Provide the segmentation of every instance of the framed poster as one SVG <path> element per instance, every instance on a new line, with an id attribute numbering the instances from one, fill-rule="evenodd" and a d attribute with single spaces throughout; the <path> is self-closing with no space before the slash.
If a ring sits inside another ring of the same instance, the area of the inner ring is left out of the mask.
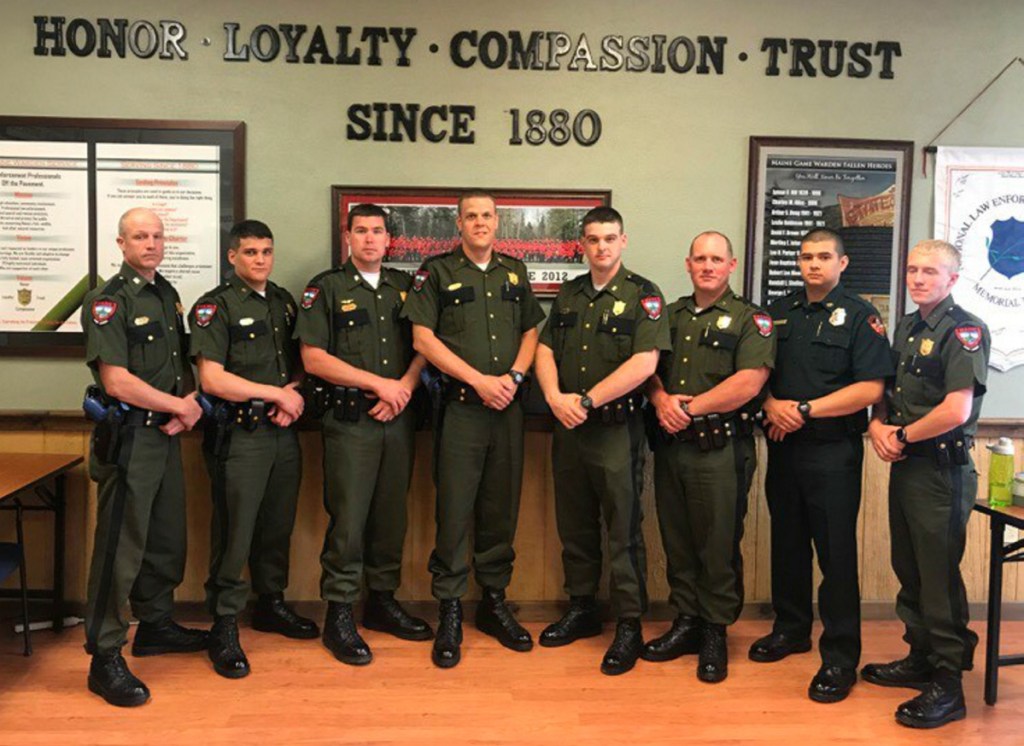
<path id="1" fill-rule="evenodd" d="M 558 191 L 487 189 L 495 198 L 499 221 L 495 249 L 520 259 L 527 264 L 531 286 L 538 296 L 553 297 L 564 282 L 588 271 L 579 242 L 581 219 L 592 207 L 611 204 L 611 191 Z M 467 190 L 459 188 L 387 188 L 348 186 L 332 186 L 332 266 L 336 267 L 348 259 L 348 249 L 344 241 L 344 229 L 350 207 L 364 203 L 375 203 L 389 212 L 388 227 L 391 239 L 384 261 L 387 266 L 413 272 L 429 256 L 454 250 L 460 245 L 456 224 L 458 194 Z"/>
<path id="2" fill-rule="evenodd" d="M 165 259 L 159 270 L 178 290 L 186 308 L 202 293 L 221 281 L 228 264 L 221 249 L 234 222 L 244 214 L 244 124 L 240 122 L 80 119 L 37 117 L 0 117 L 0 353 L 79 354 L 83 340 L 78 311 L 87 292 L 117 273 L 122 255 L 116 244 L 118 217 L 132 207 L 149 207 L 161 217 L 165 230 Z"/>
<path id="3" fill-rule="evenodd" d="M 802 235 L 817 226 L 832 229 L 842 237 L 849 263 L 841 278 L 844 287 L 863 296 L 876 307 L 891 328 L 903 313 L 903 289 L 908 237 L 913 145 L 911 141 L 892 141 L 754 136 L 750 137 L 745 292 L 753 302 L 765 305 L 802 285 L 797 259 Z"/>

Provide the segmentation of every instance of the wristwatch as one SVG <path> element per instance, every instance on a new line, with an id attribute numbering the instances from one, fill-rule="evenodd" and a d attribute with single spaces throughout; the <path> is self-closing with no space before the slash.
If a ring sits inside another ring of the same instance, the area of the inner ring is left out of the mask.
<path id="1" fill-rule="evenodd" d="M 800 414 L 805 422 L 811 418 L 811 407 L 808 401 L 805 400 L 798 402 L 797 409 Z"/>
<path id="2" fill-rule="evenodd" d="M 525 378 L 524 374 L 516 370 L 510 369 L 508 373 L 514 383 L 518 386 L 522 384 Z"/>
<path id="3" fill-rule="evenodd" d="M 589 411 L 593 409 L 593 401 L 589 395 L 586 395 L 581 398 L 580 403 L 581 406 L 584 410 Z"/>
<path id="4" fill-rule="evenodd" d="M 905 445 L 908 443 L 907 435 L 906 431 L 904 427 L 899 427 L 895 432 L 895 436 L 897 441 Z"/>
<path id="5" fill-rule="evenodd" d="M 685 401 L 683 401 L 680 406 L 680 407 L 685 414 L 689 415 L 690 413 L 689 406 L 689 402 Z"/>

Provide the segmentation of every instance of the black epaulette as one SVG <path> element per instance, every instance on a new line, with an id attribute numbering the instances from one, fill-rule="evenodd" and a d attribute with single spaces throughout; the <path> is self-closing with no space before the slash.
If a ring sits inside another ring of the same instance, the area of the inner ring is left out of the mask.
<path id="1" fill-rule="evenodd" d="M 627 281 L 632 282 L 640 287 L 644 294 L 659 294 L 653 283 L 641 276 L 636 274 L 631 273 L 626 276 Z"/>
<path id="2" fill-rule="evenodd" d="M 111 295 L 119 291 L 123 287 L 124 287 L 126 283 L 123 276 L 119 275 L 108 280 L 100 290 L 99 295 Z"/>
<path id="3" fill-rule="evenodd" d="M 975 320 L 963 309 L 955 303 L 947 312 L 956 323 L 957 326 L 968 324 L 976 325 Z"/>
<path id="4" fill-rule="evenodd" d="M 406 290 L 411 286 L 412 280 L 412 275 L 408 272 L 402 270 L 389 267 L 382 267 L 382 271 L 394 276 L 403 278 L 399 284 L 402 285 L 401 290 Z"/>

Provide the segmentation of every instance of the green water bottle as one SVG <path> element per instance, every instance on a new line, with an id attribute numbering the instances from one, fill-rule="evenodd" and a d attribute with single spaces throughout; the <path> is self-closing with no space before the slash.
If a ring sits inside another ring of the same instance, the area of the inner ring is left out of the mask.
<path id="1" fill-rule="evenodd" d="M 990 444 L 986 447 L 991 451 L 988 475 L 988 502 L 991 507 L 1009 507 L 1012 503 L 1012 491 L 1014 475 L 1014 450 L 1012 440 L 1007 437 L 1002 437 L 994 444 Z"/>

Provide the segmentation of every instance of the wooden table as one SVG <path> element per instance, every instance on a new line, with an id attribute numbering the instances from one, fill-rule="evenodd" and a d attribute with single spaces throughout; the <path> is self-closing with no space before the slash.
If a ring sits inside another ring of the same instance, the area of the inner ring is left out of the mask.
<path id="1" fill-rule="evenodd" d="M 1003 565 L 1007 562 L 1024 562 L 1024 540 L 1018 536 L 1018 540 L 1009 544 L 1004 543 L 1005 527 L 1010 526 L 1024 531 L 1024 507 L 1012 506 L 1001 508 L 991 507 L 987 501 L 979 500 L 973 508 L 978 512 L 988 516 L 990 520 L 990 559 L 986 650 L 985 657 L 985 679 L 984 696 L 986 704 L 995 705 L 997 698 L 999 667 L 1024 663 L 1024 655 L 999 656 L 1002 595 Z"/>
<path id="2" fill-rule="evenodd" d="M 51 589 L 29 590 L 29 598 L 50 598 L 53 602 L 52 610 L 53 628 L 56 632 L 63 628 L 64 610 L 65 518 L 65 489 L 66 473 L 85 459 L 79 454 L 0 453 L 0 510 L 14 510 L 14 505 L 4 506 L 6 500 L 20 500 L 25 497 L 33 498 L 35 502 L 21 507 L 27 511 L 48 511 L 54 513 L 53 584 Z M 20 597 L 20 591 L 12 589 L 0 589 L 0 597 Z"/>

